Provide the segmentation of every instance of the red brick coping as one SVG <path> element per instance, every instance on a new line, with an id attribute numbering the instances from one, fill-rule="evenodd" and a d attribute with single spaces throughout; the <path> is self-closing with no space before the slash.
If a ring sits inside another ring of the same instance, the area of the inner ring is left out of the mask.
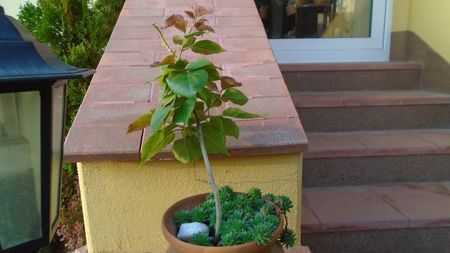
<path id="1" fill-rule="evenodd" d="M 146 83 L 158 69 L 150 69 L 149 65 L 166 54 L 152 26 L 154 22 L 160 23 L 168 16 L 174 13 L 179 13 L 188 8 L 194 2 L 183 0 L 127 0 L 124 6 L 93 80 L 65 143 L 65 161 L 70 162 L 109 160 L 138 160 L 142 142 L 148 135 L 148 131 L 126 135 L 127 126 L 132 121 L 156 105 L 158 86 L 154 84 L 150 85 Z M 253 112 L 268 115 L 265 119 L 238 121 L 241 128 L 241 138 L 237 141 L 230 138 L 228 144 L 232 155 L 244 156 L 301 153 L 307 149 L 307 139 L 297 113 L 272 52 L 253 0 L 197 0 L 198 4 L 214 8 L 214 12 L 209 18 L 217 33 L 206 36 L 221 43 L 228 50 L 223 55 L 207 57 L 223 68 L 225 73 L 233 76 L 244 84 L 243 88 L 251 98 L 245 109 Z M 159 158 L 173 158 L 168 150 L 161 154 Z"/>

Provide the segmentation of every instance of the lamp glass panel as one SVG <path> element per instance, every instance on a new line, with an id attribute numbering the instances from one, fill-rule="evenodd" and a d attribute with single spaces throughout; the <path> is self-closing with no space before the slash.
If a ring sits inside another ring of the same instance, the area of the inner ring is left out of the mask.
<path id="1" fill-rule="evenodd" d="M 51 183 L 50 220 L 52 228 L 56 227 L 59 216 L 60 204 L 60 192 L 61 178 L 62 156 L 62 147 L 64 135 L 63 128 L 64 124 L 65 104 L 65 85 L 55 85 L 52 90 L 53 95 L 52 110 L 52 158 L 51 179 Z"/>
<path id="2" fill-rule="evenodd" d="M 0 243 L 2 249 L 7 249 L 42 237 L 41 204 L 41 100 L 39 91 L 27 91 L 29 92 L 6 93 L 0 93 Z"/>

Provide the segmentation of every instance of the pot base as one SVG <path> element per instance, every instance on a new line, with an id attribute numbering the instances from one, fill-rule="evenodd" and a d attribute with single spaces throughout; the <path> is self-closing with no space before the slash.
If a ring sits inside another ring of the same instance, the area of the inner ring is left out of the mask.
<path id="1" fill-rule="evenodd" d="M 277 244 L 274 245 L 266 250 L 262 251 L 264 252 L 258 252 L 261 253 L 284 253 L 284 249 L 280 246 Z M 168 251 L 167 249 L 166 253 L 184 253 L 171 246 L 169 246 Z"/>

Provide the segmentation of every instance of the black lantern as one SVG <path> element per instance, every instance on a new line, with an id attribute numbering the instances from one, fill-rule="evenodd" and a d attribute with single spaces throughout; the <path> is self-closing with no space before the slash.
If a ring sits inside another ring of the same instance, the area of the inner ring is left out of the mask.
<path id="1" fill-rule="evenodd" d="M 76 68 L 65 64 L 55 57 L 47 46 L 37 42 L 12 18 L 5 15 L 0 5 L 0 252 L 4 253 L 17 252 L 24 253 L 37 251 L 41 247 L 48 244 L 53 236 L 58 225 L 60 196 L 60 189 L 64 131 L 64 120 L 66 101 L 66 84 L 68 79 L 81 78 L 92 74 L 93 70 Z"/>

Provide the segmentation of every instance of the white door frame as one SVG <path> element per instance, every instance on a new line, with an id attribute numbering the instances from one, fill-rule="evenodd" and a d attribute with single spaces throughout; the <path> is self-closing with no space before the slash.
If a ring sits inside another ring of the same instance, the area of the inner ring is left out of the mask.
<path id="1" fill-rule="evenodd" d="M 271 39 L 270 42 L 274 53 L 278 63 L 305 63 L 360 62 L 376 62 L 389 61 L 391 32 L 393 0 L 373 0 L 371 36 L 367 38 L 323 38 L 287 39 Z"/>

